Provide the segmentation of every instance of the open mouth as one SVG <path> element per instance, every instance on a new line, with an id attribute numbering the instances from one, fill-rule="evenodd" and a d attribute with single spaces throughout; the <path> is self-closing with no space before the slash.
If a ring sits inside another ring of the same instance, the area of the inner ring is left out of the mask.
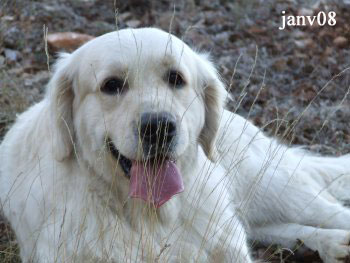
<path id="1" fill-rule="evenodd" d="M 156 208 L 157 208 L 169 200 L 175 195 L 185 190 L 184 187 L 181 174 L 176 165 L 176 162 L 165 157 L 148 159 L 144 161 L 131 160 L 122 155 L 114 144 L 111 139 L 107 138 L 107 145 L 109 150 L 113 156 L 118 162 L 126 176 L 126 177 L 130 179 L 129 192 L 129 197 L 134 198 L 139 198 L 151 204 Z"/>
<path id="2" fill-rule="evenodd" d="M 127 158 L 121 154 L 120 153 L 117 149 L 109 137 L 107 140 L 107 145 L 109 150 L 113 156 L 119 163 L 126 177 L 130 179 L 130 173 L 132 165 L 132 161 Z"/>

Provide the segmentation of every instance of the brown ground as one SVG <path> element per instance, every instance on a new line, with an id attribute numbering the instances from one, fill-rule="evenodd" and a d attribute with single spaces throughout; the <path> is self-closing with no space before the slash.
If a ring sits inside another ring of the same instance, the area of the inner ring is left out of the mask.
<path id="1" fill-rule="evenodd" d="M 335 155 L 347 153 L 350 149 L 350 120 L 349 99 L 345 97 L 350 86 L 350 73 L 348 69 L 330 82 L 330 80 L 350 65 L 350 5 L 348 0 L 329 1 L 311 0 L 307 1 L 239 0 L 146 1 L 142 0 L 117 1 L 118 16 L 118 25 L 115 24 L 114 0 L 91 0 L 87 1 L 67 0 L 58 1 L 50 0 L 27 1 L 15 0 L 1 0 L 0 5 L 0 140 L 15 119 L 16 115 L 41 98 L 49 75 L 47 68 L 43 37 L 43 25 L 47 26 L 49 32 L 75 31 L 97 36 L 117 28 L 151 26 L 155 26 L 168 30 L 181 37 L 192 46 L 211 53 L 234 97 L 234 102 L 229 106 L 239 113 L 251 119 L 270 134 L 276 134 L 287 143 L 302 144 L 316 152 Z M 336 11 L 337 26 L 323 26 L 291 28 L 283 31 L 279 30 L 282 9 L 289 14 L 304 14 L 326 10 Z M 254 255 L 270 259 L 274 262 L 320 262 L 316 254 L 308 251 L 293 257 L 289 252 L 275 246 L 266 252 L 266 248 L 256 247 Z M 0 221 L 0 262 L 18 262 L 16 242 L 4 221 Z M 50 49 L 50 64 L 54 61 L 55 55 L 54 50 Z"/>

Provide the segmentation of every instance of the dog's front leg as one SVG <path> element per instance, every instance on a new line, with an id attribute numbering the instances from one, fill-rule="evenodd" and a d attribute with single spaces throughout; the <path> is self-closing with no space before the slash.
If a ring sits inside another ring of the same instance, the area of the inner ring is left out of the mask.
<path id="1" fill-rule="evenodd" d="M 232 225 L 231 229 L 227 229 L 223 233 L 220 239 L 219 245 L 214 248 L 210 256 L 210 262 L 215 263 L 221 262 L 224 263 L 228 262 L 245 263 L 249 263 L 253 262 L 250 255 L 250 251 L 247 243 L 245 230 L 239 221 L 237 221 Z"/>
<path id="2" fill-rule="evenodd" d="M 345 263 L 350 257 L 350 231 L 334 229 L 324 229 L 316 227 L 307 226 L 291 223 L 279 224 L 260 227 L 252 227 L 251 237 L 256 239 L 259 241 L 268 245 L 272 243 L 279 244 L 290 249 L 297 249 L 297 241 L 301 241 L 306 246 L 311 249 L 318 252 L 324 263 Z"/>

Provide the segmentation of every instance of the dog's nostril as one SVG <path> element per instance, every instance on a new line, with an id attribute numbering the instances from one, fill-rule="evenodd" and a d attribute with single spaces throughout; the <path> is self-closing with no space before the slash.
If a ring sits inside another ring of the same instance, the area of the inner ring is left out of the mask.
<path id="1" fill-rule="evenodd" d="M 174 117 L 168 113 L 164 112 L 165 113 L 146 113 L 141 116 L 140 127 L 140 136 L 141 140 L 150 144 L 165 144 L 170 143 L 173 138 L 176 134 L 176 123 Z"/>

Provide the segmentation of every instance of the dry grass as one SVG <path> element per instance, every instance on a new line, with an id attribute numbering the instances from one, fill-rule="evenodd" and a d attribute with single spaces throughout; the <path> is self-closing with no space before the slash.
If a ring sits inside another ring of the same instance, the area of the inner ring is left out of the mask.
<path id="1" fill-rule="evenodd" d="M 0 138 L 2 138 L 10 126 L 14 121 L 18 113 L 22 112 L 30 106 L 32 102 L 33 98 L 23 87 L 23 82 L 18 77 L 11 75 L 5 70 L 1 70 L 0 73 L 1 84 L 0 95 L 0 103 L 1 107 L 0 116 Z"/>
<path id="2" fill-rule="evenodd" d="M 14 235 L 12 231 L 6 223 L 0 221 L 0 262 L 5 263 L 17 263 L 21 262 L 19 255 L 19 248 L 16 242 Z"/>
<path id="3" fill-rule="evenodd" d="M 327 87 L 321 84 L 313 98 L 301 104 L 297 104 L 292 110 L 286 102 L 291 102 L 290 98 L 284 98 L 285 94 L 277 92 L 270 92 L 269 88 L 277 91 L 285 73 L 288 79 L 293 79 L 294 73 L 282 72 L 269 72 L 266 78 L 266 66 L 271 61 L 266 61 L 266 56 L 273 56 L 270 54 L 266 55 L 262 50 L 263 56 L 249 54 L 249 49 L 244 53 L 240 53 L 239 56 L 243 55 L 243 62 L 237 64 L 237 74 L 231 76 L 233 69 L 231 61 L 228 73 L 224 76 L 228 83 L 232 84 L 235 103 L 230 105 L 231 109 L 236 109 L 238 113 L 251 117 L 255 122 L 264 127 L 266 131 L 283 139 L 287 144 L 300 143 L 307 144 L 311 147 L 321 145 L 313 150 L 334 154 L 339 154 L 349 150 L 349 143 L 346 139 L 346 135 L 342 135 L 340 142 L 327 139 L 332 133 L 348 129 L 349 125 L 338 127 L 344 122 L 348 122 L 348 102 L 346 98 L 348 91 L 348 84 L 341 92 L 321 87 Z M 13 67 L 10 65 L 0 70 L 0 138 L 2 138 L 15 119 L 16 115 L 41 98 L 43 88 L 42 84 L 38 89 L 25 87 L 24 82 L 26 77 L 22 72 L 18 73 L 12 71 Z M 13 235 L 4 222 L 0 222 L 0 262 L 10 263 L 19 262 L 18 249 Z M 264 248 L 255 251 L 265 250 L 264 257 L 271 259 L 275 262 L 297 262 L 295 258 L 285 260 L 293 251 L 287 251 L 282 248 L 281 247 Z M 242 23 L 245 10 L 250 9 L 255 5 L 257 1 L 246 1 L 241 5 L 237 6 L 237 19 Z M 47 45 L 43 46 L 42 68 L 46 68 L 46 55 L 48 59 Z M 342 86 L 349 81 L 337 80 L 331 88 Z M 217 50 L 213 50 L 220 65 L 227 65 L 221 62 L 224 55 L 220 56 Z M 328 75 L 328 78 L 323 77 L 323 84 L 332 78 Z M 340 78 L 348 78 L 348 73 L 344 72 Z M 111 11 L 113 21 L 117 12 Z M 322 106 L 323 102 L 327 103 L 328 110 Z M 315 256 L 311 255 L 310 260 L 318 260 Z M 320 123 L 314 124 L 316 118 L 320 119 Z M 42 24 L 36 29 L 41 32 Z M 328 99 L 330 93 L 335 99 Z M 237 61 L 238 54 L 236 57 L 231 60 Z M 90 28 L 91 32 L 98 30 Z M 115 27 L 112 20 L 110 24 Z M 118 11 L 118 16 L 123 12 Z M 341 117 L 337 116 L 340 111 Z M 275 105 L 271 106 L 274 101 Z"/>

